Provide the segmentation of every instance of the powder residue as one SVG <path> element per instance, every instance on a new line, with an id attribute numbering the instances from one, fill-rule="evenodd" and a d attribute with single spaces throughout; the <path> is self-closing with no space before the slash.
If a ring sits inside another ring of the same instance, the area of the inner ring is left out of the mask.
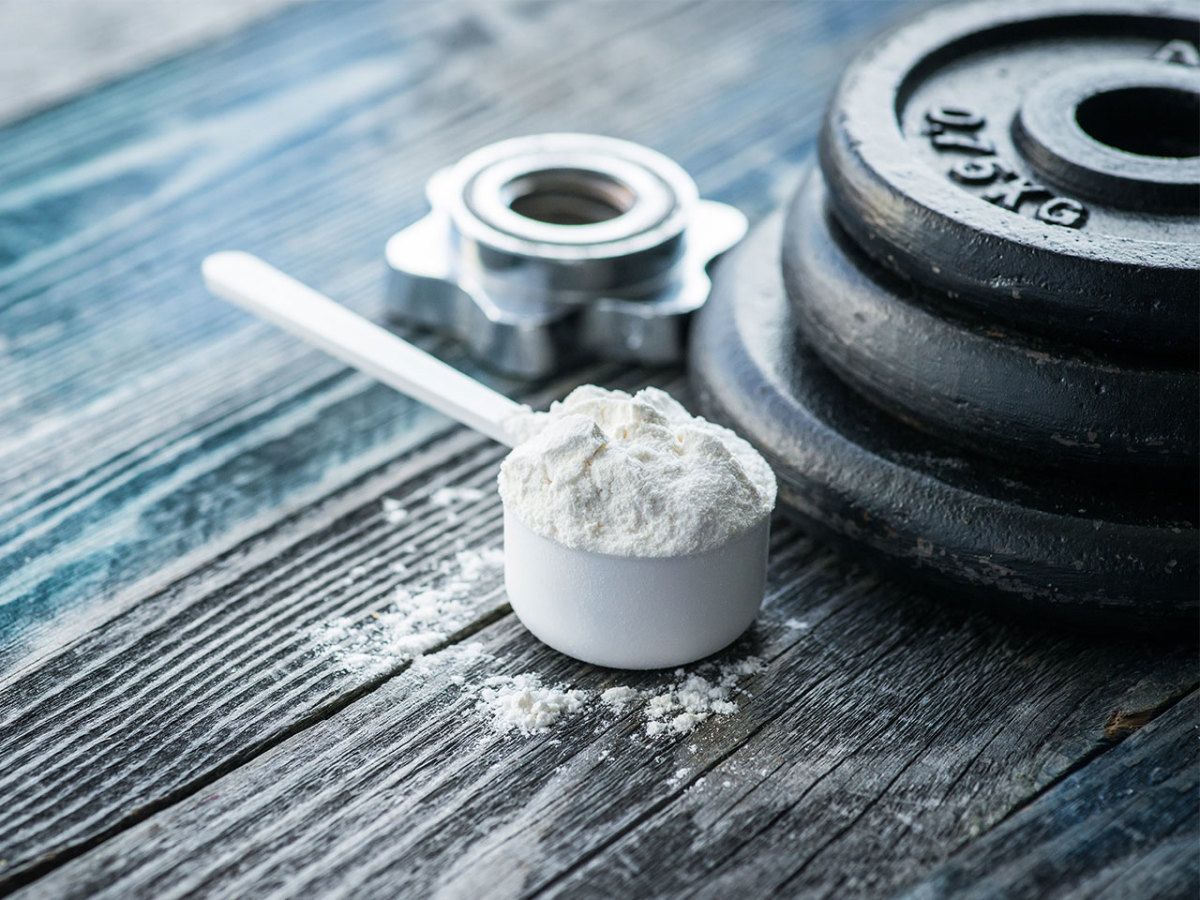
<path id="1" fill-rule="evenodd" d="M 638 705 L 644 734 L 652 738 L 688 734 L 703 722 L 714 716 L 727 716 L 738 712 L 738 705 L 734 697 L 745 692 L 739 685 L 742 679 L 762 671 L 763 663 L 758 657 L 750 656 L 718 666 L 705 665 L 694 671 L 679 669 L 674 672 L 673 681 L 661 687 L 641 690 L 625 685 L 610 687 L 600 694 L 600 703 L 611 712 L 620 715 L 630 706 Z M 694 753 L 697 745 L 689 745 L 689 750 Z"/>
<path id="2" fill-rule="evenodd" d="M 385 520 L 388 524 L 397 525 L 401 523 L 407 519 L 408 513 L 401 502 L 397 499 L 389 497 L 383 497 L 381 504 L 383 513 Z"/>
<path id="3" fill-rule="evenodd" d="M 627 706 L 639 698 L 639 693 L 635 688 L 628 686 L 616 686 L 605 690 L 601 695 L 601 702 L 607 707 L 615 712 L 620 713 Z"/>
<path id="4" fill-rule="evenodd" d="M 524 735 L 539 734 L 547 731 L 564 715 L 579 712 L 589 698 L 586 692 L 557 685 L 546 685 L 535 672 L 508 676 L 493 676 L 485 680 L 478 693 L 478 707 L 490 716 L 493 729 L 502 734 L 515 730 Z"/>
<path id="5" fill-rule="evenodd" d="M 741 680 L 764 669 L 761 659 L 751 656 L 719 664 L 705 663 L 692 670 L 679 669 L 647 688 L 622 683 L 600 690 L 549 681 L 541 673 L 497 674 L 494 668 L 500 660 L 476 641 L 452 645 L 415 659 L 405 675 L 423 684 L 431 682 L 459 690 L 491 732 L 502 734 L 543 735 L 561 723 L 564 718 L 596 711 L 608 718 L 629 716 L 637 725 L 628 738 L 635 743 L 663 740 L 688 734 L 707 719 L 728 717 L 738 712 L 738 698 L 749 694 Z M 695 755 L 700 746 L 694 742 L 687 745 L 687 751 Z M 599 757 L 608 757 L 608 748 Z"/>
<path id="6" fill-rule="evenodd" d="M 589 385 L 578 388 L 546 413 L 525 413 L 512 422 L 511 431 L 523 439 L 501 465 L 498 485 L 507 510 L 536 533 L 573 548 L 624 556 L 657 557 L 693 554 L 718 547 L 768 516 L 776 499 L 776 481 L 766 461 L 746 442 L 727 429 L 692 415 L 661 389 L 647 388 L 633 395 Z"/>
<path id="7" fill-rule="evenodd" d="M 467 486 L 447 486 L 437 489 L 430 497 L 431 505 L 441 508 L 444 512 L 445 520 L 450 523 L 457 523 L 460 518 L 462 507 L 478 501 L 486 496 L 485 492 L 479 488 Z"/>
<path id="8" fill-rule="evenodd" d="M 491 661 L 495 658 L 485 650 L 481 642 L 475 641 L 462 644 L 454 644 L 436 652 L 420 656 L 414 660 L 408 671 L 408 676 L 424 681 L 433 677 L 439 677 L 460 688 L 467 684 L 468 672 L 478 664 Z"/>
<path id="9" fill-rule="evenodd" d="M 449 486 L 440 488 L 434 492 L 430 498 L 432 504 L 439 507 L 447 507 L 475 502 L 483 498 L 485 494 L 483 490 L 475 487 L 463 486 L 455 487 Z"/>
<path id="10" fill-rule="evenodd" d="M 706 665 L 696 671 L 676 670 L 672 682 L 659 688 L 639 689 L 629 685 L 612 686 L 599 693 L 560 684 L 547 684 L 537 673 L 529 672 L 513 675 L 495 675 L 464 687 L 477 697 L 477 709 L 488 718 L 493 729 L 503 734 L 515 731 L 524 735 L 541 734 L 550 730 L 561 717 L 580 712 L 597 701 L 610 714 L 621 715 L 631 708 L 642 720 L 641 733 L 650 738 L 685 735 L 710 718 L 734 715 L 739 708 L 734 696 L 746 693 L 738 684 L 745 677 L 762 671 L 763 663 L 758 657 L 750 656 L 718 666 Z"/>
<path id="11" fill-rule="evenodd" d="M 404 585 L 393 589 L 388 605 L 374 611 L 364 620 L 338 619 L 322 624 L 315 634 L 317 642 L 332 651 L 344 669 L 370 674 L 386 671 L 398 663 L 413 659 L 434 648 L 477 618 L 483 598 L 481 588 L 498 580 L 503 568 L 503 554 L 499 548 L 463 549 L 444 565 L 439 581 L 424 590 L 413 590 Z"/>
<path id="12" fill-rule="evenodd" d="M 712 679 L 697 673 L 679 673 L 681 680 L 663 691 L 653 695 L 647 700 L 645 708 L 646 719 L 645 730 L 649 737 L 670 734 L 688 734 L 713 715 L 730 715 L 737 712 L 738 706 L 732 697 L 740 678 L 760 671 L 763 663 L 756 657 L 750 657 L 721 668 Z"/>

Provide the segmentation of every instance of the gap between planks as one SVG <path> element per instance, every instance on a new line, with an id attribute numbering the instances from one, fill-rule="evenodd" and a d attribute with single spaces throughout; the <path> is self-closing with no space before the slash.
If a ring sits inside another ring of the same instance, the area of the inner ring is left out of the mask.
<path id="1" fill-rule="evenodd" d="M 537 783 L 519 785 L 526 798 L 510 795 L 517 774 L 488 754 L 473 762 L 462 761 L 463 742 L 482 726 L 463 721 L 467 700 L 443 698 L 436 683 L 421 687 L 419 680 L 380 686 L 372 702 L 365 698 L 339 723 L 326 723 L 293 741 L 287 751 L 238 769 L 212 798 L 188 800 L 184 808 L 164 814 L 152 829 L 142 828 L 116 840 L 120 843 L 52 878 L 47 890 L 79 883 L 79 890 L 106 884 L 100 879 L 124 877 L 112 890 L 138 885 L 146 891 L 189 884 L 191 889 L 230 890 L 275 884 L 276 866 L 289 873 L 304 860 L 299 878 L 332 879 L 344 888 L 346 873 L 324 870 L 332 860 L 308 857 L 312 842 L 324 849 L 327 841 L 386 848 L 357 850 L 353 879 L 378 881 L 378 867 L 417 865 L 391 849 L 397 842 L 426 866 L 441 848 L 440 835 L 450 819 L 491 802 L 502 808 L 477 822 L 464 820 L 457 849 L 468 854 L 450 860 L 454 879 L 489 870 L 503 844 L 546 815 L 555 842 L 588 854 L 582 866 L 637 832 L 649 817 L 637 807 L 638 793 L 671 797 L 661 811 L 688 794 L 695 781 L 673 786 L 658 781 L 678 744 L 667 744 L 667 762 L 629 758 L 639 769 L 613 773 L 612 791 L 594 798 L 617 833 L 606 833 L 598 822 L 587 838 L 604 842 L 597 855 L 556 834 L 557 827 L 581 828 L 579 821 L 556 823 L 553 810 L 563 811 L 563 785 L 547 793 L 540 781 L 554 761 L 575 760 L 568 769 L 580 792 L 589 784 L 588 761 L 598 748 L 587 720 L 566 730 L 559 740 L 552 735 L 529 744 L 488 742 L 492 751 L 513 748 L 512 766 L 526 768 Z M 737 716 L 713 729 L 720 739 L 695 760 L 708 773 L 730 758 L 725 740 L 733 739 L 744 763 L 757 769 L 763 748 L 753 738 L 768 728 L 785 735 L 828 703 L 862 696 L 858 684 L 895 685 L 888 722 L 872 725 L 872 733 L 858 738 L 873 751 L 887 750 L 898 737 L 910 753 L 939 739 L 950 721 L 975 721 L 985 709 L 913 708 L 911 694 L 932 690 L 931 685 L 906 683 L 904 676 L 932 662 L 942 678 L 955 674 L 954 691 L 943 692 L 939 702 L 958 693 L 977 695 L 979 686 L 1026 671 L 1031 683 L 1014 680 L 999 708 L 1026 701 L 1028 687 L 1065 670 L 1057 663 L 1026 669 L 1025 657 L 1040 642 L 1027 634 L 1015 645 L 985 622 L 966 620 L 933 604 L 900 595 L 873 579 L 854 578 L 847 593 L 830 593 L 787 577 L 792 566 L 810 572 L 813 545 L 802 542 L 775 557 L 776 577 L 789 603 L 813 591 L 819 619 L 805 635 L 789 633 L 768 615 L 752 645 L 767 652 L 782 683 L 764 684 L 747 703 L 747 717 Z M 492 627 L 488 645 L 505 671 L 516 672 L 536 661 L 547 678 L 584 679 L 590 688 L 607 684 L 612 675 L 575 664 L 542 648 L 508 618 Z M 1087 671 L 1097 661 L 1076 646 L 1070 667 Z M 763 775 L 773 794 L 795 776 Z M 927 630 L 944 639 L 915 646 L 908 639 Z M 844 584 L 839 564 L 823 577 L 827 587 Z M 1046 710 L 1040 704 L 1024 713 L 1026 726 L 1040 721 Z M 961 795 L 937 815 L 956 816 L 965 799 Z M 344 826 L 325 835 L 326 810 Z M 805 746 L 798 746 L 799 758 L 784 763 L 805 770 Z M 875 714 L 865 709 L 843 711 L 852 721 Z M 766 608 L 777 615 L 796 610 L 792 605 L 777 610 L 774 596 Z M 548 885 L 527 885 L 527 889 L 555 891 L 561 880 Z M 475 849 L 470 841 L 491 834 L 496 838 Z M 642 835 L 642 848 L 654 847 L 654 832 Z M 187 859 L 196 863 L 187 874 L 174 872 Z M 638 726 L 636 714 L 620 728 L 621 733 Z M 834 769 L 860 757 L 840 755 Z M 513 822 L 504 810 L 514 805 L 521 810 Z M 794 540 L 794 529 L 785 526 L 779 537 Z M 633 780 L 624 799 L 616 785 Z M 913 764 L 897 757 L 901 775 Z M 813 643 L 830 628 L 828 645 Z M 1113 672 L 1111 678 L 1128 682 L 1129 673 Z M 857 635 L 837 646 L 847 628 Z M 875 808 L 877 797 L 856 818 Z M 387 880 L 401 875 L 393 868 L 383 880 Z M 545 860 L 551 866 L 571 860 Z M 881 619 L 870 614 L 882 608 Z"/>
<path id="2" fill-rule="evenodd" d="M 8 874 L 0 869 L 0 895 L 32 883 L 64 863 L 83 854 L 156 813 L 174 805 L 288 739 L 324 721 L 403 673 L 412 663 L 407 660 L 350 688 L 344 688 L 331 700 L 319 701 L 311 710 L 263 740 L 253 741 L 200 775 L 164 792 L 161 798 L 141 803 L 105 828 Z M 205 596 L 252 578 L 258 569 L 270 568 L 271 559 L 282 558 L 326 531 L 337 530 L 340 519 L 351 514 L 349 510 L 332 523 L 310 522 L 316 531 L 290 534 L 291 519 L 304 517 L 312 508 L 324 505 L 336 497 L 343 498 L 342 507 L 377 506 L 380 494 L 376 471 L 367 472 L 347 484 L 337 486 L 329 495 L 307 505 L 305 509 L 240 542 L 234 549 L 209 560 L 155 593 L 172 594 L 182 582 L 202 582 Z M 406 451 L 403 457 L 414 460 L 411 467 L 402 469 L 398 485 L 417 481 L 439 470 L 444 452 L 461 453 L 476 447 L 488 447 L 491 442 L 452 423 L 417 446 Z M 598 364 L 542 386 L 520 400 L 540 409 L 578 383 L 596 382 L 631 390 L 647 383 L 647 372 L 634 369 L 618 375 L 619 369 L 610 364 Z M 478 618 L 448 637 L 426 653 L 432 653 L 458 643 L 512 612 L 506 602 L 477 611 Z M 232 571 L 227 582 L 211 580 L 211 571 L 222 571 L 224 556 L 242 554 L 245 544 L 264 544 L 257 567 Z M 71 654 L 76 642 L 60 647 L 5 677 L 0 689 L 15 683 L 51 659 Z M 685 384 L 678 376 L 660 385 L 677 396 L 685 396 Z M 492 448 L 490 456 L 503 456 L 504 448 Z M 271 539 L 275 532 L 283 532 L 284 543 Z M 434 462 L 421 462 L 428 454 L 435 456 Z M 123 654 L 125 646 L 114 651 L 114 658 Z M 116 617 L 135 611 L 127 608 Z"/>

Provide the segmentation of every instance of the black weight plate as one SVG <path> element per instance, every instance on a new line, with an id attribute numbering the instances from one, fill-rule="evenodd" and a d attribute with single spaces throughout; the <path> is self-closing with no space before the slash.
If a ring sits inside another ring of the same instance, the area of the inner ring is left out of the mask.
<path id="1" fill-rule="evenodd" d="M 785 231 L 783 261 L 785 283 L 809 345 L 845 381 L 886 410 L 927 431 L 993 455 L 1050 464 L 1169 465 L 1194 467 L 1200 450 L 1200 421 L 1187 411 L 1200 410 L 1200 374 L 1191 369 L 1150 369 L 1116 362 L 1083 352 L 1063 352 L 1053 346 L 991 327 L 935 314 L 920 298 L 920 288 L 889 273 L 861 253 L 827 213 L 825 184 L 819 172 L 812 170 L 791 206 Z"/>
<path id="2" fill-rule="evenodd" d="M 689 360 L 691 380 L 706 414 L 738 431 L 764 453 L 778 474 L 782 504 L 820 532 L 848 541 L 875 560 L 919 575 L 944 588 L 954 601 L 1050 614 L 1085 624 L 1156 630 L 1184 627 L 1194 633 L 1200 565 L 1197 540 L 1195 483 L 1175 479 L 1164 489 L 1107 479 L 1101 483 L 1077 482 L 1060 473 L 1028 475 L 964 453 L 946 452 L 940 444 L 887 416 L 846 387 L 799 341 L 779 269 L 783 217 L 776 215 L 719 264 L 711 297 L 694 322 Z"/>
<path id="3" fill-rule="evenodd" d="M 1123 348 L 1152 360 L 1195 362 L 1200 328 L 1200 148 L 1198 49 L 1200 5 L 1193 1 L 1148 3 L 1132 0 L 1005 1 L 941 7 L 901 28 L 867 50 L 845 73 L 831 104 L 821 136 L 820 155 L 833 207 L 841 224 L 872 257 L 895 272 L 946 291 L 958 310 L 1087 346 Z"/>

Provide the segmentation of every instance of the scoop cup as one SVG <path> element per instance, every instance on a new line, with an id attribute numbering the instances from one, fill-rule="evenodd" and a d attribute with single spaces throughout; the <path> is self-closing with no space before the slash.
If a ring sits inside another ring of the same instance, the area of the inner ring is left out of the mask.
<path id="1" fill-rule="evenodd" d="M 657 558 L 615 556 L 569 548 L 534 532 L 505 510 L 505 581 L 514 611 L 531 632 L 551 647 L 585 662 L 618 668 L 647 669 L 678 666 L 714 653 L 736 639 L 754 620 L 763 597 L 770 516 L 711 550 L 695 554 Z M 272 322 L 360 370 L 500 442 L 512 446 L 513 437 L 505 425 L 528 410 L 256 258 L 244 253 L 226 252 L 207 257 L 202 268 L 209 290 Z"/>
<path id="2" fill-rule="evenodd" d="M 505 581 L 512 609 L 531 632 L 549 646 L 584 662 L 621 669 L 648 669 L 674 667 L 698 660 L 727 646 L 748 628 L 757 615 L 764 594 L 770 520 L 769 516 L 715 548 L 695 554 L 663 557 L 624 557 L 571 548 L 534 532 L 507 509 L 504 517 Z"/>

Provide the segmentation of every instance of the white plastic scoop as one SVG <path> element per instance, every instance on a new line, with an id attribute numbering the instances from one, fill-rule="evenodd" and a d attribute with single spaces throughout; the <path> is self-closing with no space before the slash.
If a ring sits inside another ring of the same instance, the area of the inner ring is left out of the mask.
<path id="1" fill-rule="evenodd" d="M 754 621 L 764 593 L 770 517 L 726 543 L 704 553 L 657 558 L 615 556 L 570 548 L 537 534 L 506 510 L 504 518 L 505 578 L 510 604 L 527 629 L 553 648 L 585 662 L 630 670 L 680 666 L 716 652 L 736 639 Z M 206 257 L 201 268 L 210 291 L 277 325 L 348 364 L 505 445 L 514 445 L 505 424 L 522 414 L 523 407 L 251 255 L 230 250 Z"/>

